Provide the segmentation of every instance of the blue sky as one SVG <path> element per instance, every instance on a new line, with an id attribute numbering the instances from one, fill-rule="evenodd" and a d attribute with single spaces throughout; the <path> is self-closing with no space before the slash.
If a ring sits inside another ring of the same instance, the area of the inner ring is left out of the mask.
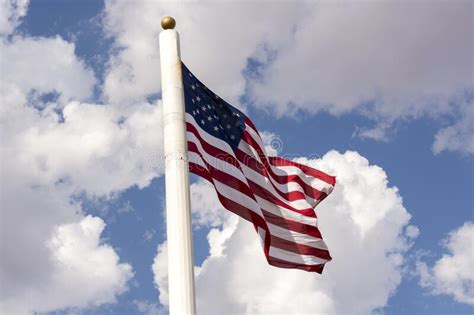
<path id="1" fill-rule="evenodd" d="M 20 13 L 21 2 L 6 1 L 7 23 L 2 30 L 2 98 L 6 103 L 2 116 L 2 156 L 8 156 L 2 164 L 2 251 L 1 272 L 3 292 L 0 301 L 4 313 L 166 314 L 165 287 L 158 265 L 157 249 L 166 239 L 164 211 L 164 180 L 160 160 L 161 137 L 159 65 L 157 39 L 160 18 L 166 14 L 177 16 L 177 29 L 182 35 L 182 58 L 198 78 L 228 101 L 244 109 L 259 129 L 284 144 L 278 154 L 296 156 L 330 169 L 348 169 L 353 179 L 342 177 L 341 187 L 370 200 L 361 205 L 341 190 L 317 210 L 331 250 L 331 240 L 336 253 L 346 245 L 330 233 L 346 227 L 327 212 L 348 215 L 350 228 L 360 228 L 361 256 L 376 256 L 372 265 L 357 265 L 347 274 L 351 259 L 356 264 L 366 260 L 339 255 L 327 277 L 350 274 L 352 278 L 347 284 L 318 276 L 262 270 L 281 277 L 270 284 L 246 282 L 249 288 L 289 284 L 299 293 L 301 278 L 307 299 L 315 302 L 283 310 L 290 313 L 471 314 L 473 310 L 473 203 L 474 105 L 472 31 L 463 27 L 472 24 L 472 2 L 462 0 L 406 3 L 384 2 L 377 4 L 358 2 L 337 5 L 308 3 L 271 4 L 264 10 L 255 3 L 220 5 L 210 2 L 180 6 L 168 3 L 36 0 L 26 4 L 27 11 Z M 224 274 L 251 267 L 230 265 L 246 228 L 219 208 L 207 185 L 192 175 L 196 204 L 194 237 L 195 265 L 202 267 L 196 290 L 215 292 L 236 280 Z M 268 313 L 272 310 L 253 301 L 241 302 L 243 286 L 212 299 L 203 292 L 198 303 L 204 313 Z M 26 260 L 37 252 L 27 245 L 36 234 L 41 258 Z M 209 252 L 221 237 L 225 250 L 218 257 Z M 268 14 L 253 26 L 240 27 L 247 19 Z M 111 273 L 93 278 L 101 263 Z M 95 223 L 84 218 L 97 218 L 105 223 L 103 230 Z M 244 251 L 234 265 L 254 255 L 253 248 L 248 257 Z M 43 275 L 25 276 L 23 270 L 36 270 Z M 365 25 L 361 22 L 374 15 L 381 18 Z M 38 198 L 52 198 L 52 202 L 37 202 Z M 9 244 L 19 238 L 18 248 Z M 15 62 L 4 61 L 13 55 Z M 215 278 L 227 283 L 215 284 Z M 358 152 L 350 157 L 346 151 Z"/>

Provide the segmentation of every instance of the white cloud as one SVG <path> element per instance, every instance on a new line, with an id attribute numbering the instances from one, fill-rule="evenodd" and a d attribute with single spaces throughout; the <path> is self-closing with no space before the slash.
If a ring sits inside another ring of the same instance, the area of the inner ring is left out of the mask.
<path id="1" fill-rule="evenodd" d="M 131 265 L 119 261 L 118 253 L 99 238 L 105 226 L 101 219 L 84 215 L 80 204 L 71 201 L 72 195 L 85 192 L 88 196 L 106 198 L 133 185 L 143 187 L 162 172 L 159 162 L 161 142 L 161 103 L 139 102 L 120 107 L 109 104 L 91 104 L 83 102 L 91 97 L 96 80 L 93 73 L 74 53 L 74 45 L 60 38 L 33 38 L 14 36 L 0 43 L 2 75 L 0 79 L 0 92 L 2 103 L 0 110 L 1 147 L 0 240 L 1 261 L 0 266 L 0 313 L 28 313 L 53 311 L 70 307 L 85 308 L 115 301 L 115 297 L 127 289 L 127 282 L 132 276 Z M 55 92 L 59 97 L 51 99 L 44 98 L 45 93 Z"/>
<path id="2" fill-rule="evenodd" d="M 93 73 L 74 53 L 74 45 L 60 38 L 31 38 L 15 37 L 10 41 L 0 42 L 2 76 L 0 88 L 3 103 L 0 112 L 2 116 L 2 147 L 9 152 L 3 163 L 29 185 L 53 184 L 60 180 L 71 186 L 73 190 L 84 190 L 91 194 L 106 194 L 136 185 L 143 187 L 147 185 L 153 177 L 161 172 L 160 158 L 161 136 L 161 102 L 151 104 L 147 102 L 132 103 L 125 107 L 92 104 L 81 102 L 92 97 L 92 91 L 96 81 Z M 60 95 L 57 100 L 42 101 L 40 96 L 53 91 Z M 37 97 L 31 98 L 33 90 Z"/>
<path id="3" fill-rule="evenodd" d="M 62 268 L 55 268 L 53 262 L 54 252 L 46 249 L 44 243 L 55 228 L 63 224 L 74 224 L 82 219 L 81 208 L 69 201 L 72 194 L 84 191 L 90 194 L 106 196 L 134 185 L 145 186 L 157 175 L 155 150 L 159 144 L 159 131 L 154 134 L 149 132 L 159 127 L 159 106 L 137 105 L 134 113 L 126 116 L 126 121 L 119 126 L 115 120 L 119 112 L 109 106 L 69 103 L 64 108 L 64 122 L 58 122 L 53 113 L 44 113 L 20 103 L 13 103 L 11 112 L 22 114 L 5 116 L 2 122 L 2 196 L 1 249 L 3 258 L 1 263 L 2 285 L 14 291 L 2 290 L 2 302 L 8 310 L 21 306 L 30 311 L 49 310 L 69 306 L 87 306 L 113 301 L 110 297 L 123 291 L 123 281 L 129 278 L 129 270 L 116 263 L 111 254 L 112 249 L 97 243 L 97 248 L 85 253 L 94 264 L 84 264 L 91 274 L 98 273 L 97 277 L 109 275 L 103 270 L 109 270 L 117 279 L 113 278 L 84 283 L 88 278 L 84 276 L 79 278 L 70 273 L 60 273 L 63 269 L 67 270 L 77 268 L 73 260 L 60 261 Z M 61 278 L 53 282 L 55 291 L 38 290 L 51 283 L 50 276 Z M 64 291 L 69 295 L 44 296 L 40 294 L 55 294 Z M 76 254 L 84 254 L 83 250 L 75 245 Z M 84 288 L 95 294 L 84 295 Z M 95 226 L 97 236 L 103 228 Z M 100 259 L 103 254 L 109 255 L 108 259 Z M 95 245 L 86 239 L 88 246 Z M 25 296 L 14 292 L 24 292 Z"/>
<path id="4" fill-rule="evenodd" d="M 474 305 L 474 224 L 468 221 L 464 225 L 450 232 L 448 236 L 443 242 L 449 253 L 443 255 L 440 259 L 436 261 L 431 268 L 426 262 L 420 261 L 417 262 L 417 270 L 420 276 L 420 285 L 426 288 L 433 294 L 444 294 L 452 296 L 458 302 Z"/>
<path id="5" fill-rule="evenodd" d="M 424 116 L 439 119 L 451 114 L 459 107 L 457 95 L 471 89 L 473 64 L 472 1 L 466 0 L 409 2 L 389 1 L 319 2 L 273 2 L 260 5 L 256 2 L 152 2 L 106 1 L 105 30 L 116 39 L 117 46 L 122 49 L 111 61 L 104 89 L 106 96 L 114 102 L 122 102 L 159 92 L 159 60 L 157 43 L 160 26 L 158 22 L 164 15 L 173 15 L 177 20 L 177 29 L 181 32 L 182 58 L 200 78 L 222 96 L 239 106 L 239 96 L 249 91 L 253 105 L 266 108 L 277 116 L 292 114 L 300 110 L 309 114 L 324 110 L 336 115 L 355 111 L 373 120 L 376 127 L 361 126 L 357 135 L 363 138 L 388 141 L 395 122 L 404 122 Z M 433 151 L 444 149 L 443 140 L 457 131 L 441 130 Z M 247 68 L 249 57 L 262 64 L 256 67 Z M 245 71 L 251 72 L 246 82 L 243 75 Z M 452 150 L 467 152 L 451 144 Z M 473 136 L 472 130 L 467 130 L 466 136 Z"/>
<path id="6" fill-rule="evenodd" d="M 435 154 L 439 154 L 443 151 L 450 151 L 459 152 L 465 154 L 474 154 L 474 101 L 470 101 L 462 104 L 460 107 L 460 118 L 452 125 L 441 129 L 435 136 L 435 140 L 433 144 L 432 149 Z"/>
<path id="7" fill-rule="evenodd" d="M 354 132 L 352 137 L 357 136 L 363 139 L 368 139 L 387 142 L 389 140 L 388 136 L 389 130 L 393 127 L 389 124 L 385 123 L 381 123 L 372 128 L 367 128 L 365 127 L 361 128 L 357 128 Z"/>
<path id="8" fill-rule="evenodd" d="M 420 233 L 419 229 L 416 226 L 412 225 L 408 225 L 406 229 L 406 234 L 408 238 L 414 239 L 418 237 Z"/>
<path id="9" fill-rule="evenodd" d="M 174 2 L 158 2 L 142 1 L 138 2 L 122 1 L 106 1 L 104 25 L 107 32 L 115 38 L 117 46 L 123 48 L 111 61 L 104 88 L 105 94 L 111 102 L 123 102 L 131 99 L 142 98 L 149 94 L 160 92 L 159 56 L 158 51 L 158 36 L 161 29 L 159 22 L 166 14 L 176 17 L 177 27 L 181 35 L 181 48 L 183 61 L 207 84 L 226 99 L 238 105 L 238 98 L 245 89 L 245 81 L 241 72 L 245 68 L 247 59 L 264 39 L 274 42 L 287 37 L 297 21 L 289 21 L 288 16 L 300 16 L 305 10 L 307 4 L 294 5 L 288 2 L 268 3 L 262 6 L 252 2 L 192 2 L 188 1 Z"/>
<path id="10" fill-rule="evenodd" d="M 337 175 L 337 185 L 331 196 L 316 208 L 320 222 L 320 228 L 330 249 L 333 259 L 326 267 L 322 275 L 308 273 L 298 270 L 279 269 L 268 266 L 252 226 L 232 215 L 223 219 L 221 227 L 211 229 L 209 236 L 210 254 L 200 267 L 196 269 L 196 284 L 198 311 L 203 314 L 271 314 L 275 313 L 294 314 L 321 314 L 370 313 L 383 307 L 394 292 L 401 280 L 401 270 L 405 262 L 403 256 L 416 236 L 417 229 L 413 226 L 406 227 L 410 218 L 395 187 L 389 187 L 386 175 L 382 168 L 369 164 L 367 160 L 355 152 L 339 153 L 332 150 L 320 160 L 300 160 Z M 167 303 L 166 252 L 165 247 L 160 247 L 153 269 L 161 303 Z M 217 203 L 212 187 L 208 186 L 207 198 Z M 200 205 L 202 201 L 193 199 L 193 209 L 196 202 Z M 197 183 L 204 186 L 203 182 Z"/>
<path id="11" fill-rule="evenodd" d="M 34 90 L 44 93 L 56 91 L 61 93 L 61 97 L 65 100 L 73 98 L 77 100 L 86 99 L 92 96 L 92 90 L 96 82 L 93 71 L 87 68 L 83 62 L 75 56 L 75 45 L 59 37 L 51 38 L 27 38 L 15 36 L 11 41 L 0 41 L 0 66 L 2 73 L 2 81 L 6 81 L 18 87 L 23 93 L 27 94 Z"/>
<path id="12" fill-rule="evenodd" d="M 168 290 L 167 292 L 168 284 L 168 270 L 167 245 L 166 241 L 159 245 L 157 250 L 157 254 L 154 259 L 153 266 L 152 264 L 152 269 L 154 276 L 154 281 L 155 285 L 159 292 L 159 300 L 162 305 L 168 304 Z"/>
<path id="13" fill-rule="evenodd" d="M 136 185 L 143 187 L 149 184 L 152 178 L 160 173 L 161 167 L 158 163 L 160 156 L 159 147 L 161 143 L 161 110 L 159 106 L 145 103 L 131 106 L 128 112 L 109 105 L 100 105 L 72 102 L 65 104 L 63 112 L 64 122 L 58 122 L 57 113 L 39 113 L 21 104 L 15 104 L 15 110 L 21 110 L 32 120 L 21 122 L 15 119 L 7 123 L 8 146 L 17 153 L 15 160 L 18 169 L 35 184 L 51 184 L 61 179 L 77 189 L 93 194 L 106 194 Z M 11 129 L 17 131 L 9 134 Z"/>
<path id="14" fill-rule="evenodd" d="M 279 154 L 282 151 L 283 147 L 283 143 L 281 139 L 278 135 L 275 134 L 270 132 L 263 131 L 261 132 L 260 133 L 260 137 L 261 136 L 265 151 L 269 156 L 275 156 Z"/>
<path id="15" fill-rule="evenodd" d="M 26 15 L 27 10 L 29 2 L 29 0 L 0 0 L 0 35 L 7 35 L 12 33 L 15 28 L 19 23 L 21 18 Z"/>
<path id="16" fill-rule="evenodd" d="M 145 231 L 143 235 L 143 238 L 146 242 L 150 242 L 153 238 L 156 232 L 154 229 L 149 229 Z"/>
<path id="17" fill-rule="evenodd" d="M 295 107 L 311 112 L 327 110 L 336 115 L 362 106 L 364 102 L 375 102 L 368 115 L 376 115 L 389 119 L 412 117 L 425 113 L 435 113 L 449 110 L 447 101 L 460 90 L 472 87 L 472 2 L 461 0 L 451 1 L 384 2 L 364 1 L 337 3 L 326 1 L 316 3 L 308 13 L 310 17 L 303 20 L 289 39 L 292 43 L 279 49 L 276 57 L 262 72 L 262 77 L 254 85 L 252 89 L 255 99 L 264 104 L 272 103 L 280 114 L 290 111 L 290 107 Z"/>
<path id="18" fill-rule="evenodd" d="M 7 257 L 2 263 L 3 267 L 9 270 L 2 270 L 2 285 L 6 285 L 2 292 L 3 297 L 0 301 L 0 309 L 7 314 L 42 312 L 73 307 L 85 308 L 91 306 L 114 302 L 116 296 L 126 290 L 126 283 L 132 276 L 132 269 L 130 265 L 119 262 L 119 257 L 111 247 L 101 243 L 100 236 L 106 224 L 99 218 L 88 216 L 83 218 L 78 222 L 63 224 L 56 227 L 52 236 L 45 245 L 35 241 L 35 245 L 39 245 L 36 251 L 49 251 L 49 258 L 38 262 L 50 264 L 48 272 L 44 274 L 39 274 L 43 269 L 31 266 L 31 262 L 21 264 L 24 266 L 9 266 L 9 263 L 18 264 L 17 257 Z M 32 255 L 31 260 L 35 262 L 42 258 Z M 33 253 L 25 252 L 24 260 Z M 29 282 L 27 287 L 23 287 L 21 282 Z M 29 267 L 33 270 L 25 270 L 21 267 Z M 26 271 L 26 274 L 18 273 L 21 271 Z M 17 246 L 13 243 L 12 248 Z"/>
<path id="19" fill-rule="evenodd" d="M 165 314 L 159 307 L 156 303 L 152 303 L 142 300 L 134 300 L 133 303 L 136 307 L 139 312 L 143 314 L 152 315 L 160 315 Z"/>

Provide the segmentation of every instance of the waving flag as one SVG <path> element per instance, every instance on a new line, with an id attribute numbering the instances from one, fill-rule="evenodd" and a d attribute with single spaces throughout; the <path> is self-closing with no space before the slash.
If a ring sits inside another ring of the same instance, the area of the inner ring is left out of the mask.
<path id="1" fill-rule="evenodd" d="M 313 208 L 331 192 L 335 184 L 335 177 L 313 168 L 278 157 L 268 156 L 265 152 L 261 137 L 252 122 L 240 111 L 227 103 L 201 83 L 183 64 L 183 79 L 185 99 L 185 112 L 189 165 L 191 172 L 206 179 L 214 185 L 219 199 L 223 207 L 248 221 L 252 222 L 261 241 L 268 264 L 284 268 L 294 268 L 321 273 L 325 264 L 332 259 L 317 226 L 317 216 Z"/>

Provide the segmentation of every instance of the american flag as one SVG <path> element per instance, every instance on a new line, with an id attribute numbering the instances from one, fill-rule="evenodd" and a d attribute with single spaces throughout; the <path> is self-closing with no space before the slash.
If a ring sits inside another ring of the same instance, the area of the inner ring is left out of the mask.
<path id="1" fill-rule="evenodd" d="M 248 221 L 252 222 L 263 246 L 265 256 L 270 265 L 285 268 L 294 268 L 321 273 L 325 264 L 332 258 L 317 226 L 317 216 L 313 208 L 332 191 L 335 184 L 335 178 L 319 170 L 275 156 L 267 156 L 260 135 L 254 125 L 244 113 L 227 103 L 201 83 L 183 64 L 182 69 L 185 99 L 185 113 L 189 166 L 191 172 L 206 179 L 214 185 L 219 199 L 223 207 Z"/>

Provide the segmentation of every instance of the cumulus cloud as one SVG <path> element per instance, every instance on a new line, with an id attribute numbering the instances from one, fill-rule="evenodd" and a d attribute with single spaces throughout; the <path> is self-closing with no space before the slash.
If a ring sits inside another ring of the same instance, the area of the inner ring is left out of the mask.
<path id="1" fill-rule="evenodd" d="M 316 208 L 320 219 L 320 228 L 332 253 L 333 258 L 322 275 L 308 273 L 298 270 L 278 269 L 267 265 L 259 242 L 250 224 L 231 215 L 222 219 L 222 225 L 212 228 L 208 236 L 210 251 L 209 256 L 196 270 L 196 286 L 198 311 L 203 314 L 268 314 L 277 313 L 293 314 L 297 309 L 299 313 L 323 314 L 368 313 L 382 308 L 401 282 L 400 272 L 405 263 L 403 256 L 419 232 L 415 226 L 407 226 L 410 216 L 403 206 L 401 198 L 396 187 L 389 187 L 386 175 L 382 168 L 369 164 L 368 160 L 354 152 L 339 153 L 332 151 L 319 160 L 299 160 L 338 175 L 338 182 L 332 194 Z M 156 285 L 160 292 L 160 302 L 167 304 L 166 247 L 160 247 L 153 267 Z M 198 181 L 203 191 L 207 189 L 207 198 L 217 203 L 217 198 L 210 185 Z M 201 204 L 199 199 L 192 198 L 194 203 Z"/>
<path id="2" fill-rule="evenodd" d="M 51 184 L 59 180 L 91 194 L 106 194 L 136 185 L 143 188 L 158 174 L 161 166 L 156 163 L 160 155 L 159 146 L 161 138 L 160 125 L 161 117 L 161 107 L 145 103 L 131 106 L 128 113 L 113 106 L 72 102 L 66 104 L 62 112 L 63 121 L 59 121 L 57 112 L 39 112 L 24 105 L 22 111 L 32 120 L 25 120 L 23 126 L 18 119 L 5 123 L 8 146 L 17 153 L 15 163 L 20 172 L 27 176 L 36 184 Z M 14 110 L 19 110 L 22 105 L 18 104 Z M 11 129 L 22 129 L 10 133 Z"/>
<path id="3" fill-rule="evenodd" d="M 66 41 L 60 37 L 50 38 L 41 38 L 15 37 L 9 41 L 4 41 L 0 42 L 0 66 L 2 70 L 2 81 L 6 81 L 16 86 L 25 94 L 30 93 L 32 90 L 44 93 L 51 92 L 60 92 L 60 96 L 65 100 L 73 98 L 77 100 L 86 99 L 91 96 L 93 87 L 96 82 L 93 71 L 85 66 L 84 62 L 75 56 L 75 45 Z M 47 77 L 43 76 L 48 73 Z"/>
<path id="4" fill-rule="evenodd" d="M 58 121 L 55 112 L 48 113 L 37 110 L 21 103 L 14 103 L 12 112 L 21 113 L 18 117 L 6 116 L 2 124 L 2 191 L 1 196 L 2 214 L 1 243 L 2 261 L 1 265 L 2 285 L 9 289 L 2 289 L 2 302 L 7 310 L 22 306 L 29 311 L 45 311 L 70 306 L 84 307 L 113 301 L 112 297 L 124 291 L 124 284 L 130 277 L 130 266 L 117 263 L 118 258 L 112 249 L 99 243 L 97 238 L 103 228 L 102 223 L 88 219 L 84 221 L 80 205 L 70 203 L 71 195 L 81 192 L 96 196 L 106 196 L 134 185 L 145 186 L 158 174 L 155 153 L 159 137 L 149 131 L 159 127 L 159 108 L 153 105 L 141 105 L 120 124 L 117 120 L 120 113 L 107 105 L 97 105 L 69 103 L 64 107 L 64 121 Z M 92 278 L 78 273 L 79 278 L 64 270 L 76 271 L 75 261 L 66 257 L 57 262 L 53 259 L 62 248 L 58 245 L 61 240 L 68 242 L 68 232 L 74 233 L 75 242 L 73 247 L 65 247 L 73 255 L 87 255 L 87 260 L 82 267 L 84 275 L 89 273 L 96 276 Z M 86 231 L 80 234 L 71 226 L 62 230 L 48 249 L 45 244 L 53 230 L 64 224 L 79 224 L 83 227 L 91 224 L 94 232 L 92 241 Z M 46 292 L 40 288 L 50 285 L 52 290 Z M 81 293 L 86 286 L 91 294 Z M 81 248 L 81 238 L 87 248 Z M 60 277 L 52 281 L 47 277 Z M 105 281 L 96 281 L 103 276 Z M 68 295 L 60 295 L 64 290 Z"/>
<path id="5" fill-rule="evenodd" d="M 458 302 L 474 305 L 474 224 L 467 221 L 464 225 L 450 232 L 447 238 L 442 241 L 448 252 L 435 262 L 433 266 L 429 266 L 425 261 L 417 261 L 417 268 L 420 278 L 420 285 L 428 290 L 433 294 L 444 294 L 452 296 Z"/>
<path id="6" fill-rule="evenodd" d="M 113 174 L 115 164 L 103 162 L 101 166 L 94 166 L 94 162 L 105 160 L 104 156 L 111 153 L 93 145 L 87 145 L 87 134 L 95 132 L 91 130 L 65 127 L 70 123 L 66 115 L 65 123 L 55 120 L 53 113 L 41 112 L 25 104 L 26 98 L 18 89 L 12 89 L 14 95 L 8 95 L 8 99 L 21 101 L 1 104 L 7 108 L 1 122 L 2 136 L 1 140 L 2 154 L 1 166 L 2 180 L 0 199 L 1 209 L 0 249 L 2 258 L 0 265 L 0 280 L 1 286 L 0 307 L 4 313 L 30 313 L 36 311 L 50 311 L 72 306 L 81 307 L 113 302 L 115 295 L 124 291 L 126 282 L 131 276 L 131 266 L 119 262 L 118 256 L 113 249 L 98 240 L 105 224 L 98 218 L 84 217 L 80 204 L 71 202 L 71 195 L 81 191 L 92 192 L 98 194 L 108 194 L 115 189 L 124 187 L 123 181 L 113 182 L 111 178 L 97 178 L 100 173 L 87 173 L 100 170 L 107 175 L 107 166 Z M 100 183 L 87 189 L 82 185 L 88 185 L 92 177 Z M 93 135 L 100 140 L 104 135 L 99 127 Z M 139 179 L 132 183 L 141 184 Z"/>
<path id="7" fill-rule="evenodd" d="M 106 224 L 100 218 L 88 216 L 75 223 L 63 224 L 56 227 L 52 236 L 47 242 L 46 246 L 50 252 L 51 270 L 43 276 L 43 280 L 20 291 L 12 292 L 10 285 L 18 287 L 18 283 L 8 282 L 6 297 L 0 301 L 0 308 L 6 314 L 12 314 L 40 312 L 73 307 L 83 308 L 91 306 L 114 302 L 116 295 L 126 290 L 126 283 L 132 276 L 131 266 L 129 264 L 119 263 L 119 257 L 111 247 L 101 243 L 100 236 Z M 39 271 L 34 269 L 35 274 Z"/>
<path id="8" fill-rule="evenodd" d="M 52 39 L 36 38 L 38 39 L 18 38 L 1 44 L 2 58 L 2 83 L 0 89 L 2 95 L 3 105 L 1 109 L 2 137 L 2 147 L 9 150 L 2 163 L 30 185 L 65 183 L 75 190 L 84 190 L 91 194 L 106 194 L 136 185 L 144 188 L 154 176 L 160 174 L 162 166 L 158 164 L 161 142 L 161 103 L 140 102 L 131 104 L 125 108 L 108 104 L 102 105 L 86 103 L 82 101 L 91 97 L 92 89 L 96 82 L 93 72 L 74 54 L 74 45 L 58 37 Z M 58 98 L 43 102 L 41 96 L 52 91 L 59 94 Z M 35 53 L 51 56 L 43 62 L 38 62 Z M 40 97 L 30 98 L 33 90 Z"/>
<path id="9" fill-rule="evenodd" d="M 54 311 L 71 307 L 84 308 L 114 302 L 116 297 L 127 289 L 127 282 L 133 276 L 132 267 L 121 261 L 116 251 L 99 238 L 106 224 L 99 218 L 85 215 L 80 203 L 74 201 L 77 194 L 107 198 L 133 185 L 143 187 L 161 173 L 161 165 L 157 164 L 160 155 L 161 137 L 161 102 L 136 102 L 125 108 L 109 104 L 90 104 L 97 81 L 93 72 L 75 54 L 75 46 L 59 37 L 49 38 L 36 38 L 14 35 L 0 42 L 1 64 L 0 92 L 2 103 L 0 110 L 1 147 L 0 240 L 0 313 L 26 313 Z"/>

